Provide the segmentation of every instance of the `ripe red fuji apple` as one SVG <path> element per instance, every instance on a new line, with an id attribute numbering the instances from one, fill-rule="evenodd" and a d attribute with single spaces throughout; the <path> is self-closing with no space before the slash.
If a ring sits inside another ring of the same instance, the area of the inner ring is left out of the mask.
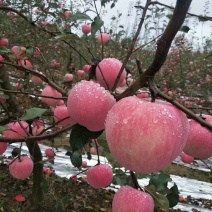
<path id="1" fill-rule="evenodd" d="M 27 60 L 21 60 L 19 64 L 23 66 L 26 66 L 31 69 L 32 68 L 32 64 Z"/>
<path id="2" fill-rule="evenodd" d="M 36 135 L 40 135 L 40 133 L 44 130 L 44 126 L 34 126 L 32 130 L 32 134 L 36 136 Z"/>
<path id="3" fill-rule="evenodd" d="M 157 100 L 153 103 L 146 99 L 140 99 L 134 96 L 135 97 L 127 97 L 116 103 L 108 113 L 105 123 L 105 128 L 106 136 L 109 148 L 112 154 L 119 164 L 134 172 L 146 174 L 159 171 L 169 165 L 182 151 L 187 140 L 189 129 L 189 123 L 184 113 L 183 113 L 175 107 L 168 103 L 163 101 Z"/>
<path id="4" fill-rule="evenodd" d="M 0 143 L 0 155 L 2 155 L 6 150 L 8 146 L 8 144 L 6 143 Z"/>
<path id="5" fill-rule="evenodd" d="M 87 168 L 87 161 L 82 161 L 82 166 L 83 168 Z"/>
<path id="6" fill-rule="evenodd" d="M 30 176 L 33 170 L 34 165 L 32 159 L 27 156 L 21 156 L 20 158 L 16 158 L 14 162 L 13 160 L 9 165 L 9 169 L 10 173 L 14 178 L 18 179 L 23 180 Z"/>
<path id="7" fill-rule="evenodd" d="M 102 86 L 106 89 L 107 89 L 111 90 L 115 82 L 121 68 L 122 64 L 118 59 L 112 58 L 105 58 L 107 59 L 103 59 L 98 65 L 96 69 L 96 74 L 97 80 L 100 84 Z M 126 77 L 126 72 L 124 68 L 124 71 L 123 71 L 119 81 L 118 86 L 124 81 Z M 107 85 L 106 83 L 107 81 Z"/>
<path id="8" fill-rule="evenodd" d="M 15 55 L 17 58 L 22 59 L 26 51 L 26 48 L 24 47 L 17 46 L 13 46 L 11 50 L 12 50 L 12 51 Z"/>
<path id="9" fill-rule="evenodd" d="M 64 77 L 64 81 L 67 82 L 73 81 L 74 76 L 72 75 L 74 74 L 66 74 Z"/>
<path id="10" fill-rule="evenodd" d="M 78 70 L 77 73 L 78 77 L 83 78 L 85 74 L 86 73 L 82 70 Z"/>
<path id="11" fill-rule="evenodd" d="M 108 112 L 116 102 L 114 97 L 107 91 L 97 83 L 96 83 L 92 81 L 88 81 L 82 80 L 82 81 L 76 84 L 70 91 L 67 103 L 68 112 L 72 121 L 86 127 L 88 130 L 93 131 L 99 131 L 104 129 L 104 123 Z"/>
<path id="12" fill-rule="evenodd" d="M 106 33 L 102 33 L 98 35 L 97 40 L 99 44 L 106 45 L 110 39 L 110 36 Z"/>
<path id="13" fill-rule="evenodd" d="M 189 120 L 190 128 L 190 130 L 187 142 L 183 150 L 185 153 L 191 156 L 204 160 L 211 157 L 212 155 L 212 132 L 205 128 L 195 121 L 193 120 Z M 212 124 L 212 116 L 203 114 L 202 116 L 208 123 Z"/>
<path id="14" fill-rule="evenodd" d="M 29 132 L 29 128 L 28 123 L 24 121 L 20 121 L 21 125 L 20 126 L 19 122 L 12 122 L 8 124 L 7 123 L 7 127 L 9 127 L 9 129 L 8 129 L 3 132 L 3 136 L 9 138 L 18 138 L 27 137 L 27 132 Z"/>
<path id="15" fill-rule="evenodd" d="M 55 152 L 50 148 L 47 148 L 45 151 L 46 156 L 49 158 L 51 158 L 55 156 Z"/>
<path id="16" fill-rule="evenodd" d="M 40 50 L 37 46 L 34 54 L 36 58 L 40 56 Z"/>
<path id="17" fill-rule="evenodd" d="M 86 24 L 82 26 L 82 32 L 85 34 L 89 34 L 91 31 L 91 25 L 88 25 Z"/>
<path id="18" fill-rule="evenodd" d="M 112 204 L 112 212 L 153 212 L 154 210 L 154 201 L 152 197 L 152 196 L 147 193 L 133 188 L 129 186 L 122 186 L 116 193 L 114 196 Z"/>
<path id="19" fill-rule="evenodd" d="M 60 93 L 56 90 L 50 86 L 49 85 L 45 85 L 47 86 L 43 89 L 42 94 L 43 96 L 47 96 L 57 98 L 62 98 L 62 94 Z M 42 96 L 42 101 L 47 104 L 51 106 L 55 106 L 59 105 L 60 99 L 47 98 L 43 97 Z"/>
<path id="20" fill-rule="evenodd" d="M 182 162 L 189 164 L 193 162 L 194 161 L 194 157 L 186 154 L 184 153 L 182 153 L 181 158 Z"/>
<path id="21" fill-rule="evenodd" d="M 90 67 L 92 66 L 88 65 L 84 65 L 83 68 L 83 70 L 87 73 L 89 73 Z"/>
<path id="22" fill-rule="evenodd" d="M 9 42 L 7 38 L 3 38 L 1 39 L 0 40 L 0 47 L 4 47 L 8 46 Z"/>
<path id="23" fill-rule="evenodd" d="M 42 83 L 43 81 L 40 77 L 33 75 L 31 78 L 32 82 L 34 85 L 38 85 Z M 40 71 L 39 73 L 43 75 L 42 71 L 41 73 Z"/>
<path id="24" fill-rule="evenodd" d="M 60 126 L 66 126 L 70 124 L 72 122 L 70 118 L 67 118 L 68 117 L 69 117 L 68 111 L 66 105 L 59 105 L 61 106 L 57 106 L 54 111 L 54 118 L 55 122 L 59 122 L 58 121 L 63 119 L 66 118 L 68 119 L 66 119 L 63 121 L 57 124 Z"/>
<path id="25" fill-rule="evenodd" d="M 97 155 L 97 149 L 95 147 L 91 147 L 90 150 L 90 154 L 95 155 Z"/>
<path id="26" fill-rule="evenodd" d="M 142 99 L 143 98 L 148 98 L 149 96 L 150 95 L 146 92 L 141 92 L 143 93 L 139 93 L 137 96 L 137 97 Z"/>
<path id="27" fill-rule="evenodd" d="M 71 15 L 71 11 L 65 11 L 65 18 L 68 19 Z"/>
<path id="28" fill-rule="evenodd" d="M 88 169 L 87 174 L 87 180 L 90 185 L 94 188 L 98 189 L 99 188 L 103 188 L 108 186 L 112 183 L 113 177 L 113 172 L 111 166 L 110 166 L 107 164 L 101 164 L 96 166 L 95 166 Z"/>

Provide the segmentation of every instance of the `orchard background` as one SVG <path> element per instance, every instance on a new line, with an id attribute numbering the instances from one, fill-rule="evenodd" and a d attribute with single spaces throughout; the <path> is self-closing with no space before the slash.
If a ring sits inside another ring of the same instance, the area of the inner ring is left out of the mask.
<path id="1" fill-rule="evenodd" d="M 200 47 L 187 35 L 190 29 L 186 22 L 192 17 L 203 23 L 212 21 L 211 17 L 207 16 L 207 9 L 210 2 L 206 2 L 204 15 L 187 13 L 192 0 L 177 0 L 175 8 L 155 1 L 147 0 L 144 6 L 138 0 L 133 7 L 137 17 L 131 29 L 119 23 L 122 16 L 120 12 L 111 18 L 111 28 L 105 26 L 103 16 L 106 7 L 113 10 L 118 0 L 46 1 L 0 1 L 0 134 L 0 153 L 3 167 L 5 158 L 3 154 L 9 144 L 14 143 L 20 143 L 20 147 L 13 155 L 12 162 L 5 167 L 6 172 L 17 160 L 21 161 L 21 154 L 22 142 L 25 142 L 29 150 L 30 156 L 34 164 L 28 166 L 34 170 L 32 176 L 27 180 L 32 171 L 23 176 L 11 174 L 16 178 L 23 179 L 26 188 L 32 183 L 25 196 L 19 204 L 19 211 L 45 211 L 50 207 L 55 211 L 66 211 L 70 210 L 83 211 L 101 210 L 95 207 L 95 201 L 100 201 L 108 195 L 108 203 L 99 207 L 106 207 L 106 211 L 110 211 L 114 193 L 105 191 L 105 196 L 101 197 L 101 191 L 92 192 L 94 201 L 88 203 L 93 207 L 81 209 L 85 191 L 91 191 L 89 186 L 80 182 L 73 184 L 77 177 L 72 178 L 68 187 L 65 180 L 56 178 L 51 171 L 47 171 L 43 168 L 45 161 L 39 147 L 38 143 L 43 142 L 53 147 L 57 144 L 66 148 L 72 164 L 85 174 L 88 169 L 82 159 L 82 153 L 86 153 L 88 158 L 92 158 L 93 154 L 108 156 L 109 161 L 113 164 L 114 181 L 122 186 L 129 185 L 139 190 L 143 190 L 153 196 L 155 209 L 159 211 L 163 209 L 167 211 L 178 203 L 179 197 L 176 183 L 171 189 L 167 187 L 167 183 L 171 180 L 168 174 L 149 174 L 150 182 L 149 187 L 140 188 L 136 178 L 140 176 L 131 170 L 130 175 L 114 169 L 120 165 L 113 159 L 106 144 L 102 144 L 106 150 L 98 144 L 98 140 L 105 139 L 104 129 L 92 130 L 87 126 L 72 120 L 68 107 L 73 107 L 78 104 L 68 100 L 70 92 L 74 90 L 76 84 L 82 80 L 91 81 L 100 81 L 102 73 L 99 63 L 106 58 L 114 58 L 121 61 L 115 80 L 111 83 L 103 77 L 101 86 L 108 90 L 107 98 L 115 102 L 130 96 L 137 95 L 141 98 L 151 97 L 151 102 L 159 98 L 169 102 L 182 111 L 190 118 L 200 123 L 211 137 L 212 124 L 199 114 L 212 115 L 212 70 L 211 57 L 212 45 L 211 38 L 203 37 Z M 73 197 L 59 199 L 47 196 L 50 192 L 50 185 L 55 186 L 56 182 L 61 182 L 67 189 L 61 187 L 61 193 L 68 190 L 73 196 L 81 185 L 81 193 L 79 197 L 79 205 L 69 199 Z M 93 114 L 92 127 L 99 116 L 98 111 L 98 104 L 91 103 L 86 99 L 81 107 L 76 108 L 77 117 L 79 111 Z M 5 209 L 11 196 L 0 191 L 1 211 L 16 209 L 16 202 L 10 205 L 15 208 Z M 49 161 L 53 162 L 55 153 L 50 149 L 46 153 Z M 51 204 L 44 210 L 43 206 L 47 199 Z M 11 178 L 12 182 L 19 186 L 20 180 Z M 90 103 L 95 111 L 87 112 Z M 92 97 L 101 99 L 101 94 L 97 93 Z M 111 183 L 105 182 L 99 187 L 106 187 Z M 91 182 L 97 179 L 91 177 L 88 183 L 94 187 Z M 111 171 L 105 178 L 109 179 L 113 175 Z M 116 179 L 122 174 L 121 181 Z M 56 202 L 56 207 L 52 206 L 52 202 Z M 65 139 L 68 132 L 70 139 Z M 0 174 L 4 177 L 2 169 Z M 156 189 L 163 187 L 162 191 Z M 207 148 L 211 148 L 211 142 Z M 80 181 L 86 181 L 85 177 Z M 152 204 L 150 200 L 147 206 Z M 119 210 L 113 208 L 113 212 Z M 49 91 L 45 91 L 48 87 Z M 151 186 L 155 186 L 153 190 Z"/>

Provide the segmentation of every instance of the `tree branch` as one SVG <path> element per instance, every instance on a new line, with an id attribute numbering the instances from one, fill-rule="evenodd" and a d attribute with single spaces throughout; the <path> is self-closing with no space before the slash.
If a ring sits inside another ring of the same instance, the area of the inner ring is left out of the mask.
<path id="1" fill-rule="evenodd" d="M 169 49 L 174 38 L 178 31 L 181 27 L 184 21 L 189 8 L 192 0 L 177 0 L 176 6 L 172 17 L 166 29 L 160 39 L 158 40 L 156 53 L 154 59 L 152 63 L 145 72 L 141 75 L 139 79 L 134 82 L 131 86 L 118 96 L 117 95 L 116 100 L 119 100 L 125 97 L 134 95 L 137 90 L 145 86 L 148 81 L 149 77 L 154 77 L 154 76 L 160 69 L 164 63 L 166 59 Z"/>

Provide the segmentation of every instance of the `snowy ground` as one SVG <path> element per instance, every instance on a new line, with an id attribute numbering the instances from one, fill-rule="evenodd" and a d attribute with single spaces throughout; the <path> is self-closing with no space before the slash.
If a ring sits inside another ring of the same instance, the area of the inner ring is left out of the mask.
<path id="1" fill-rule="evenodd" d="M 212 184 L 204 182 L 172 175 L 171 176 L 172 179 L 177 185 L 181 195 L 185 197 L 190 196 L 193 198 L 199 198 L 208 199 L 212 200 Z M 70 156 L 65 155 L 67 151 L 63 149 L 57 149 L 54 164 L 46 163 L 45 166 L 51 166 L 55 171 L 56 175 L 63 177 L 70 178 L 70 177 L 79 173 L 79 170 L 72 165 L 70 161 Z M 195 165 L 186 165 L 190 168 L 199 169 L 203 171 L 210 172 L 209 167 L 212 167 L 212 157 L 204 163 L 201 161 L 195 161 Z M 212 210 L 203 208 L 200 206 L 193 206 L 195 205 L 190 206 L 187 204 L 179 203 L 174 209 L 180 209 L 184 211 L 194 211 L 194 209 L 203 212 L 208 212 Z M 97 164 L 97 157 L 92 155 L 92 160 L 88 160 L 86 156 L 83 156 L 83 160 L 87 161 L 89 167 Z M 14 147 L 19 147 L 20 144 L 11 144 L 7 150 L 4 155 L 11 156 L 11 153 Z M 143 186 L 148 184 L 148 179 L 142 179 L 138 181 L 140 185 Z M 28 154 L 27 146 L 23 145 L 22 150 L 22 154 Z M 108 163 L 107 159 L 103 157 L 99 157 L 102 164 Z M 44 145 L 40 145 L 41 150 L 43 154 L 48 147 Z M 175 161 L 175 163 L 185 165 L 184 163 L 181 162 L 179 156 Z M 83 174 L 78 175 L 83 177 Z"/>

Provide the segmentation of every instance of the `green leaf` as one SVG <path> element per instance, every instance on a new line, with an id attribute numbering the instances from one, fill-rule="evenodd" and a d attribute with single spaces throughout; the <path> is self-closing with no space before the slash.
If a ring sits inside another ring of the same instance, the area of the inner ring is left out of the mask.
<path id="1" fill-rule="evenodd" d="M 55 205 L 56 209 L 56 212 L 65 212 L 66 210 L 65 211 L 66 207 L 67 203 L 68 203 L 68 199 L 66 195 L 65 197 L 63 197 L 59 200 L 56 202 L 56 207 Z"/>
<path id="2" fill-rule="evenodd" d="M 120 169 L 115 169 L 114 171 L 115 175 L 113 177 L 113 184 L 122 186 L 126 185 L 133 186 L 132 180 L 130 175 L 125 172 Z"/>
<path id="3" fill-rule="evenodd" d="M 50 41 L 61 40 L 81 40 L 77 35 L 73 34 L 63 34 L 61 35 L 55 36 L 55 37 L 50 39 Z"/>
<path id="4" fill-rule="evenodd" d="M 80 167 L 82 166 L 82 156 L 81 151 L 75 151 L 70 157 L 71 161 L 74 166 L 79 168 Z"/>
<path id="5" fill-rule="evenodd" d="M 6 126 L 0 126 L 0 134 L 4 133 L 2 132 L 8 129 L 10 128 Z"/>
<path id="6" fill-rule="evenodd" d="M 22 120 L 32 120 L 38 117 L 40 117 L 48 110 L 46 109 L 39 108 L 33 107 L 35 108 L 31 108 L 27 110 L 26 109 L 26 113 L 22 118 Z"/>
<path id="7" fill-rule="evenodd" d="M 187 26 L 182 26 L 180 30 L 181 31 L 186 32 L 184 33 L 189 33 L 187 32 L 191 29 Z"/>
<path id="8" fill-rule="evenodd" d="M 102 19 L 98 17 L 95 17 L 94 20 L 91 25 L 92 29 L 91 32 L 92 36 L 95 36 L 96 32 L 104 25 L 104 21 L 102 21 Z"/>
<path id="9" fill-rule="evenodd" d="M 74 13 L 76 14 L 72 14 L 68 20 L 70 21 L 85 20 L 93 20 L 90 18 L 91 17 L 86 14 L 80 13 Z"/>
<path id="10" fill-rule="evenodd" d="M 74 124 L 70 135 L 70 139 L 69 141 L 73 151 L 80 150 L 81 150 L 84 145 L 90 140 L 88 139 L 95 139 L 101 135 L 103 131 L 94 132 L 90 131 L 85 127 L 78 124 Z"/>
<path id="11" fill-rule="evenodd" d="M 160 208 L 166 211 L 169 211 L 169 201 L 166 196 L 160 194 L 156 192 L 155 186 L 153 185 L 149 185 L 144 187 L 145 191 L 146 191 L 153 197 L 155 205 L 155 208 Z"/>
<path id="12" fill-rule="evenodd" d="M 162 194 L 166 194 L 168 190 L 167 186 L 168 182 L 172 181 L 171 180 L 170 176 L 167 174 L 162 173 L 158 174 L 153 174 L 150 179 L 149 184 L 150 185 L 154 185 L 155 188 L 157 192 L 161 193 Z"/>
<path id="13" fill-rule="evenodd" d="M 177 186 L 174 182 L 174 184 L 173 188 L 172 186 L 170 190 L 171 194 L 170 192 L 167 196 L 169 203 L 169 207 L 171 208 L 178 204 L 179 198 L 179 191 Z"/>

